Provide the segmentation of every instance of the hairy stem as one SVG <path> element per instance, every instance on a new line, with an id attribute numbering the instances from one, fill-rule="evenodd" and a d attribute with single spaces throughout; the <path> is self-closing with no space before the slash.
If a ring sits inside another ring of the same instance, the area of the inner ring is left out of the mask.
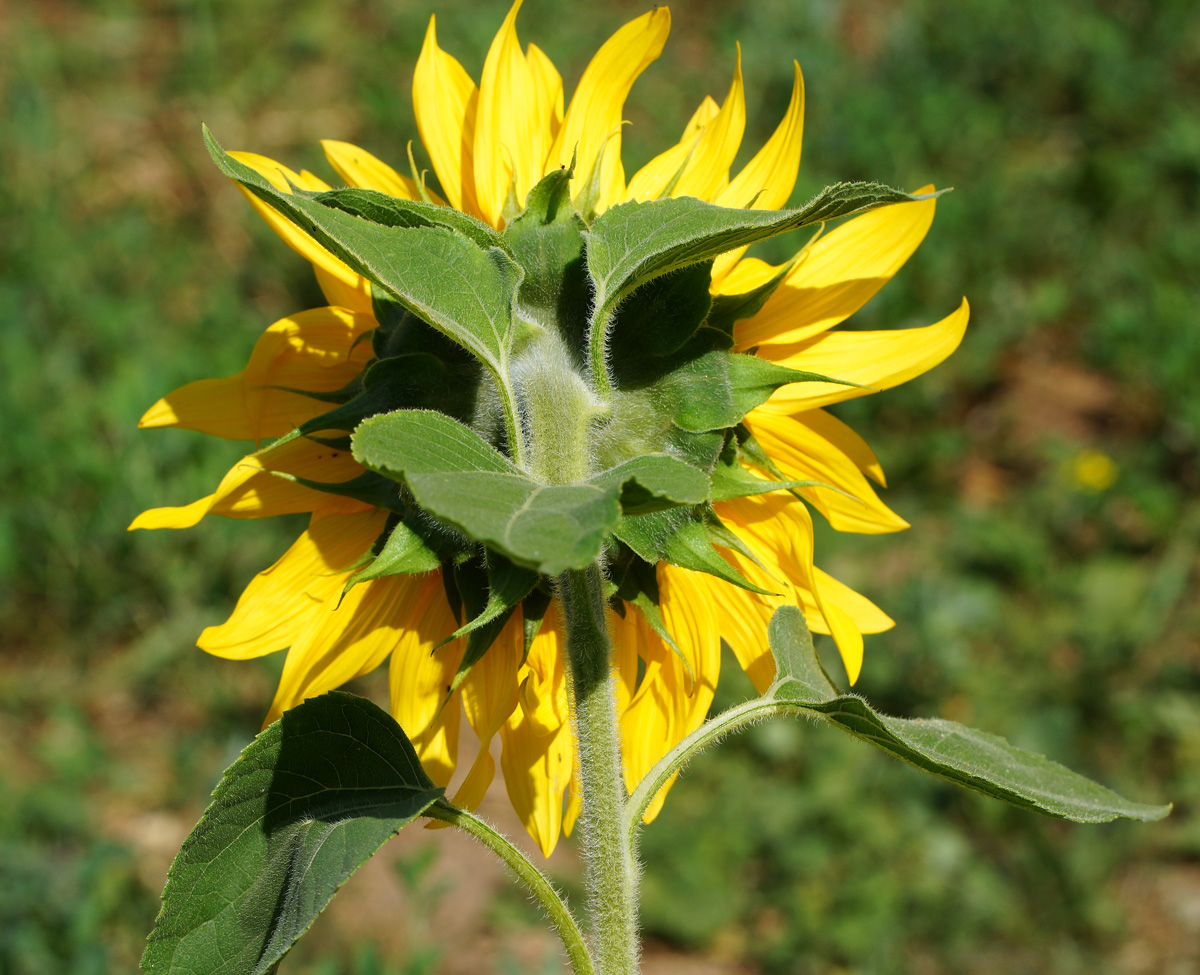
<path id="1" fill-rule="evenodd" d="M 426 810 L 425 815 L 460 828 L 478 840 L 507 864 L 519 880 L 536 898 L 557 932 L 567 954 L 573 975 L 595 975 L 595 970 L 585 942 L 574 917 L 547 877 L 513 844 L 482 819 L 441 799 Z"/>
<path id="2" fill-rule="evenodd" d="M 606 623 L 603 574 L 598 563 L 584 570 L 570 571 L 559 578 L 559 594 L 564 611 L 583 804 L 582 826 L 588 902 L 598 975 L 635 975 L 638 969 L 637 892 L 638 876 L 633 847 L 625 841 L 623 826 L 626 795 L 623 782 L 609 636 Z"/>

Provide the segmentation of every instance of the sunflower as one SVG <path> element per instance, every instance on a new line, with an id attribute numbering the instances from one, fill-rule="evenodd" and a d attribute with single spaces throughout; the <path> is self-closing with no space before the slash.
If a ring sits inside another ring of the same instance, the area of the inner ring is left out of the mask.
<path id="1" fill-rule="evenodd" d="M 146 510 L 130 528 L 188 528 L 210 514 L 243 519 L 307 511 L 309 526 L 280 558 L 251 581 L 226 622 L 203 630 L 198 646 L 220 658 L 245 659 L 287 650 L 282 678 L 265 720 L 389 662 L 390 707 L 435 782 L 446 787 L 456 774 L 462 713 L 481 743 L 455 790 L 454 802 L 473 809 L 496 774 L 490 744 L 499 735 L 501 771 L 513 806 L 546 856 L 580 812 L 561 609 L 545 579 L 532 582 L 504 612 L 492 612 L 494 553 L 470 545 L 435 519 L 370 493 L 370 477 L 328 416 L 363 398 L 364 375 L 418 334 L 418 353 L 439 362 L 438 404 L 505 449 L 505 431 L 486 433 L 460 396 L 482 390 L 479 365 L 424 324 L 389 305 L 365 278 L 242 184 L 247 200 L 285 243 L 310 262 L 329 305 L 290 316 L 266 328 L 242 373 L 188 384 L 155 403 L 140 420 L 143 427 L 183 427 L 256 445 L 208 495 L 187 505 Z M 750 308 L 729 318 L 726 349 L 821 378 L 784 385 L 729 428 L 706 436 L 702 466 L 749 485 L 686 512 L 669 525 L 676 546 L 661 558 L 610 536 L 606 552 L 615 681 L 627 788 L 632 789 L 664 754 L 705 719 L 718 681 L 722 639 L 760 691 L 774 679 L 766 625 L 778 605 L 798 605 L 814 632 L 832 634 L 852 684 L 862 668 L 863 636 L 893 625 L 879 608 L 814 565 L 812 507 L 840 531 L 887 534 L 908 527 L 874 492 L 884 473 L 867 443 L 824 407 L 902 383 L 941 362 L 957 347 L 967 322 L 967 304 L 929 327 L 876 332 L 835 330 L 898 270 L 925 237 L 937 205 L 925 186 L 924 197 L 873 209 L 815 237 L 786 265 L 772 266 L 736 248 L 702 265 L 705 308 Z M 735 176 L 730 171 L 746 125 L 740 58 L 723 103 L 705 97 L 674 144 L 627 179 L 621 160 L 622 109 L 635 79 L 660 54 L 669 30 L 670 12 L 662 6 L 624 25 L 599 49 L 566 105 L 561 77 L 546 53 L 516 37 L 517 0 L 491 44 L 478 86 L 438 41 L 431 17 L 412 86 L 417 125 L 441 195 L 415 169 L 408 177 L 354 144 L 323 141 L 328 161 L 346 186 L 457 210 L 502 233 L 522 218 L 520 202 L 554 172 L 567 173 L 570 199 L 586 222 L 625 202 L 691 197 L 723 207 L 779 210 L 792 194 L 801 154 L 805 87 L 797 64 L 789 107 L 772 136 Z M 586 447 L 602 467 L 652 450 L 687 455 L 695 441 L 667 443 L 641 420 L 647 400 L 617 382 L 614 417 Z M 230 153 L 284 195 L 329 191 L 328 183 L 258 154 Z M 537 412 L 533 368 L 516 382 L 525 416 Z M 635 334 L 609 351 L 644 353 Z M 397 407 L 373 400 L 358 419 Z M 645 814 L 648 822 L 661 808 L 665 787 Z"/>

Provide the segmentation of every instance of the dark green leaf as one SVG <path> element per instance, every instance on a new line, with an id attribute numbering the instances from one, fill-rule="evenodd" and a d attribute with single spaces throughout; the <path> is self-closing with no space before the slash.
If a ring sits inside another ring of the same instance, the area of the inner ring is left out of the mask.
<path id="1" fill-rule="evenodd" d="M 610 354 L 615 358 L 630 356 L 666 356 L 682 348 L 709 316 L 713 301 L 710 291 L 712 261 L 705 261 L 656 278 L 639 287 L 624 299 L 617 310 L 610 331 Z"/>
<path id="2" fill-rule="evenodd" d="M 777 679 L 763 697 L 822 715 L 837 726 L 916 767 L 954 783 L 1025 808 L 1077 822 L 1105 822 L 1121 817 L 1148 820 L 1163 819 L 1171 807 L 1132 802 L 1045 757 L 1014 747 L 1002 738 L 941 719 L 906 719 L 881 716 L 859 696 L 838 693 L 819 664 L 802 614 L 792 606 L 777 609 L 769 628 L 769 642 L 777 664 Z"/>
<path id="3" fill-rule="evenodd" d="M 506 365 L 511 338 L 513 303 L 522 273 L 518 264 L 498 246 L 484 249 L 458 231 L 439 226 L 413 228 L 382 226 L 300 195 L 281 193 L 255 171 L 224 152 L 206 127 L 203 131 L 210 153 L 219 168 L 412 312 L 466 348 L 487 365 L 499 383 L 508 384 Z"/>
<path id="4" fill-rule="evenodd" d="M 659 275 L 716 257 L 723 252 L 814 223 L 892 203 L 928 198 L 913 195 L 876 183 L 839 183 L 828 187 L 799 209 L 775 211 L 722 208 L 690 197 L 626 203 L 612 207 L 595 219 L 587 235 L 587 265 L 596 289 L 594 321 L 607 324 L 613 308 L 630 292 Z"/>
<path id="5" fill-rule="evenodd" d="M 507 617 L 533 590 L 540 578 L 536 572 L 514 564 L 506 558 L 494 552 L 489 552 L 487 558 L 487 601 L 481 610 L 443 642 L 462 637 L 503 616 Z"/>
<path id="6" fill-rule="evenodd" d="M 436 552 L 430 547 L 425 538 L 403 521 L 398 521 L 388 532 L 386 540 L 374 560 L 351 576 L 346 582 L 344 591 L 348 592 L 355 585 L 381 578 L 403 574 L 414 574 L 432 571 L 441 567 L 441 560 Z"/>
<path id="7" fill-rule="evenodd" d="M 645 561 L 652 564 L 663 561 L 696 571 L 705 572 L 754 592 L 763 593 L 767 591 L 752 584 L 717 552 L 710 540 L 704 508 L 679 508 L 624 518 L 613 534 Z"/>
<path id="8" fill-rule="evenodd" d="M 870 389 L 861 384 L 815 373 L 792 369 L 751 355 L 728 353 L 728 372 L 732 406 L 732 415 L 737 417 L 724 426 L 732 426 L 741 421 L 747 413 L 768 400 L 775 391 L 785 385 L 800 382 L 825 382 Z"/>
<path id="9" fill-rule="evenodd" d="M 141 962 L 149 975 L 265 975 L 303 933 L 346 879 L 388 839 L 436 801 L 443 793 L 430 782 L 402 730 L 388 714 L 365 699 L 336 691 L 291 709 L 253 741 L 224 775 L 205 814 L 185 842 L 168 875 L 160 913 Z"/>
<path id="10" fill-rule="evenodd" d="M 735 322 L 753 317 L 760 311 L 795 266 L 795 258 L 782 266 L 772 278 L 760 286 L 749 291 L 737 294 L 720 294 L 713 296 L 712 307 L 706 324 L 732 338 Z"/>

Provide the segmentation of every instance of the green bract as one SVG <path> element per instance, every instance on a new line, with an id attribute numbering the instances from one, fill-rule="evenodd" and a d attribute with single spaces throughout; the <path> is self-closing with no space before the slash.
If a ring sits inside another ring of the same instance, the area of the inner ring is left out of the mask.
<path id="1" fill-rule="evenodd" d="M 784 384 L 838 379 L 794 370 L 731 351 L 733 324 L 760 309 L 784 275 L 744 295 L 710 297 L 712 260 L 728 250 L 827 219 L 917 197 L 873 183 L 837 184 L 794 211 L 731 210 L 687 198 L 620 204 L 588 222 L 569 196 L 571 169 L 555 170 L 538 183 L 502 233 L 457 210 L 361 189 L 282 193 L 255 171 L 223 152 L 206 129 L 209 150 L 220 169 L 371 281 L 378 327 L 371 337 L 374 358 L 358 381 L 336 394 L 320 394 L 332 407 L 293 433 L 349 448 L 369 472 L 344 484 L 304 484 L 372 503 L 395 513 L 351 583 L 447 566 L 469 620 L 459 633 L 471 636 L 465 667 L 478 659 L 521 600 L 547 598 L 543 578 L 588 566 L 602 556 L 619 567 L 668 561 L 756 590 L 712 546 L 731 543 L 710 503 L 814 482 L 761 480 L 746 471 L 742 418 Z M 623 573 L 625 591 L 657 621 L 656 596 L 645 569 Z"/>

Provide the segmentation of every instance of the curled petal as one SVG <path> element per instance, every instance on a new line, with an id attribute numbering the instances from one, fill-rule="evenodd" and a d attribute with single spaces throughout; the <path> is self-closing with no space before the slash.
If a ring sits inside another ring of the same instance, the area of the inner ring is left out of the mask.
<path id="1" fill-rule="evenodd" d="M 245 369 L 232 377 L 197 381 L 181 387 L 154 404 L 139 421 L 139 427 L 182 427 L 225 438 L 260 441 L 282 436 L 330 408 L 328 403 L 293 391 L 330 392 L 343 388 L 359 376 L 372 353 L 370 345 L 356 340 L 377 325 L 373 318 L 334 307 L 308 310 L 275 322 L 258 340 Z"/>
<path id="2" fill-rule="evenodd" d="M 837 325 L 859 309 L 899 270 L 923 240 L 935 216 L 935 199 L 889 205 L 853 218 L 810 244 L 799 262 L 757 315 L 735 326 L 735 340 L 739 348 L 802 342 Z M 929 192 L 933 187 L 925 187 L 918 192 Z"/>
<path id="3" fill-rule="evenodd" d="M 624 103 L 635 80 L 661 52 L 670 28 L 670 15 L 667 7 L 659 7 L 624 25 L 602 46 L 586 68 L 568 107 L 561 127 L 547 159 L 546 169 L 569 165 L 577 152 L 575 176 L 572 182 L 572 194 L 577 196 L 586 184 L 599 157 L 603 153 L 599 200 L 601 209 L 622 198 L 624 187 L 624 172 L 620 157 L 620 130 Z"/>
<path id="4" fill-rule="evenodd" d="M 884 331 L 828 332 L 800 344 L 760 347 L 758 356 L 791 367 L 858 383 L 869 388 L 821 382 L 794 383 L 783 387 L 757 410 L 768 412 L 798 413 L 896 386 L 929 370 L 949 356 L 961 342 L 969 316 L 969 307 L 965 298 L 957 311 L 939 322 L 923 328 Z"/>
<path id="5" fill-rule="evenodd" d="M 372 509 L 350 513 L 314 513 L 308 528 L 274 564 L 256 575 L 243 592 L 231 616 L 222 624 L 205 628 L 197 645 L 210 654 L 227 659 L 248 659 L 287 648 L 312 626 L 331 598 L 336 601 L 349 574 L 347 570 L 373 543 L 385 525 L 386 515 L 379 510 Z"/>

